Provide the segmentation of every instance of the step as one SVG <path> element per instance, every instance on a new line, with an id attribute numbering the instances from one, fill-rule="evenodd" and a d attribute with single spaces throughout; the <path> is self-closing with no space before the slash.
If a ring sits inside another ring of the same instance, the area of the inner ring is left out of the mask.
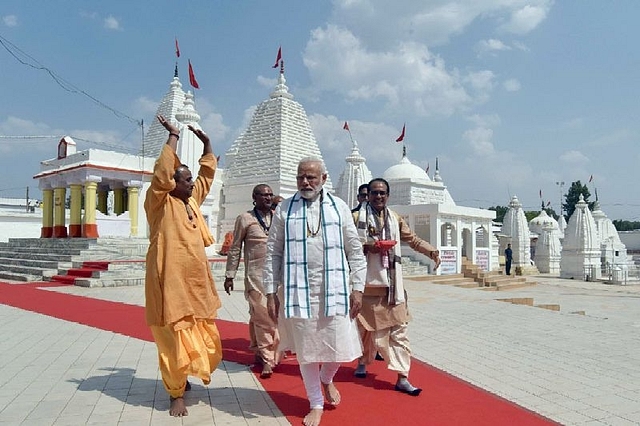
<path id="1" fill-rule="evenodd" d="M 50 277 L 59 273 L 57 269 L 46 269 L 34 267 L 25 266 L 9 265 L 0 265 L 0 271 L 21 274 L 32 275 L 40 277 L 39 281 L 44 277 Z"/>
<path id="2" fill-rule="evenodd" d="M 46 269 L 56 269 L 60 267 L 71 267 L 71 262 L 62 262 L 65 265 L 61 266 L 59 265 L 61 262 L 55 261 L 39 260 L 16 258 L 10 258 L 0 257 L 0 265 L 12 265 L 19 266 L 32 267 Z"/>
<path id="3" fill-rule="evenodd" d="M 15 281 L 26 282 L 42 281 L 42 276 L 40 276 L 29 274 L 14 273 L 9 271 L 0 271 L 0 279 L 7 280 Z"/>

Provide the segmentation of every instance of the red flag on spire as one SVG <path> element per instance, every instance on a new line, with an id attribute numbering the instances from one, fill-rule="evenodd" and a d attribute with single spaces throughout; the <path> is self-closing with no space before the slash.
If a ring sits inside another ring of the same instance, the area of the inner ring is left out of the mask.
<path id="1" fill-rule="evenodd" d="M 199 89 L 199 85 L 195 77 L 191 62 L 189 59 L 188 64 L 189 78 L 191 86 L 196 89 Z"/>
<path id="2" fill-rule="evenodd" d="M 345 130 L 350 131 L 350 129 L 347 121 L 345 121 L 343 128 Z"/>
<path id="3" fill-rule="evenodd" d="M 589 182 L 590 183 L 591 183 L 593 179 L 593 175 L 590 175 Z"/>
<path id="4" fill-rule="evenodd" d="M 281 59 L 282 59 L 282 56 L 281 45 L 278 50 L 278 51 L 275 63 L 272 67 L 273 68 L 277 68 Z"/>
<path id="5" fill-rule="evenodd" d="M 539 193 L 539 195 L 542 200 L 542 191 L 540 188 Z"/>
<path id="6" fill-rule="evenodd" d="M 175 41 L 175 52 L 177 57 L 179 58 L 180 56 L 180 51 L 178 41 L 176 36 Z"/>
<path id="7" fill-rule="evenodd" d="M 403 127 L 402 131 L 400 135 L 396 140 L 396 142 L 400 142 L 404 140 L 405 134 L 405 132 L 406 122 L 403 126 Z"/>
<path id="8" fill-rule="evenodd" d="M 428 174 L 429 172 L 430 166 L 428 162 L 425 172 Z"/>
<path id="9" fill-rule="evenodd" d="M 546 205 L 546 207 L 549 207 L 551 203 L 551 201 L 548 201 Z"/>

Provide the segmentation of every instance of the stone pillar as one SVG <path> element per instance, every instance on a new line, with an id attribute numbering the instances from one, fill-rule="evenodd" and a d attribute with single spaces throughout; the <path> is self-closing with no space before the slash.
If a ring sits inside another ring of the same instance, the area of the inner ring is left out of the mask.
<path id="1" fill-rule="evenodd" d="M 142 182 L 136 181 L 131 181 L 127 183 L 128 203 L 128 209 L 130 221 L 130 236 L 138 236 L 138 227 L 139 205 L 139 192 Z"/>
<path id="2" fill-rule="evenodd" d="M 70 199 L 71 197 L 70 211 L 69 236 L 73 238 L 81 237 L 82 235 L 81 205 L 82 199 L 82 184 L 71 184 L 70 187 Z"/>
<path id="3" fill-rule="evenodd" d="M 42 192 L 43 196 L 42 213 L 42 219 L 41 238 L 51 238 L 53 235 L 53 189 L 43 189 Z"/>
<path id="4" fill-rule="evenodd" d="M 124 205 L 124 188 L 120 187 L 113 189 L 114 197 L 114 207 L 113 205 L 114 214 L 117 215 L 123 214 L 125 210 Z"/>
<path id="5" fill-rule="evenodd" d="M 108 191 L 106 190 L 101 190 L 97 191 L 97 210 L 106 215 L 107 213 L 107 203 Z"/>
<path id="6" fill-rule="evenodd" d="M 65 215 L 66 211 L 65 207 L 66 197 L 66 187 L 59 187 L 54 189 L 54 215 L 53 238 L 65 238 L 69 235 L 67 235 L 66 219 Z"/>
<path id="7" fill-rule="evenodd" d="M 88 179 L 85 185 L 85 213 L 82 236 L 86 238 L 99 238 L 96 220 L 96 198 L 97 182 L 100 178 Z"/>

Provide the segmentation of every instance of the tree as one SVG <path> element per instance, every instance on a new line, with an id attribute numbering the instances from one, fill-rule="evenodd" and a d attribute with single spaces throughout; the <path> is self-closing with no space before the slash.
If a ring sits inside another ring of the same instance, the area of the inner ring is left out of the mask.
<path id="1" fill-rule="evenodd" d="M 496 212 L 496 215 L 495 222 L 502 223 L 505 215 L 508 210 L 508 207 L 504 206 L 493 206 L 488 208 L 488 210 L 492 210 Z"/>
<path id="2" fill-rule="evenodd" d="M 594 204 L 593 202 L 589 202 L 590 192 L 587 186 L 581 184 L 580 180 L 577 181 L 572 182 L 571 186 L 565 196 L 565 203 L 561 204 L 565 212 L 565 218 L 568 222 L 568 220 L 575 211 L 575 207 L 579 200 L 581 194 L 583 195 L 584 201 L 588 203 L 589 210 L 593 210 Z"/>

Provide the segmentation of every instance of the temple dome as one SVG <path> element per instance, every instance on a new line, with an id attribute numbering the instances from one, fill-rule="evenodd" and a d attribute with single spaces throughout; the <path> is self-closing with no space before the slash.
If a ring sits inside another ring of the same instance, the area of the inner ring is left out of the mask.
<path id="1" fill-rule="evenodd" d="M 426 172 L 421 168 L 411 163 L 407 157 L 404 155 L 400 162 L 388 168 L 383 174 L 383 178 L 389 181 L 409 179 L 413 182 L 429 182 L 431 181 Z"/>

